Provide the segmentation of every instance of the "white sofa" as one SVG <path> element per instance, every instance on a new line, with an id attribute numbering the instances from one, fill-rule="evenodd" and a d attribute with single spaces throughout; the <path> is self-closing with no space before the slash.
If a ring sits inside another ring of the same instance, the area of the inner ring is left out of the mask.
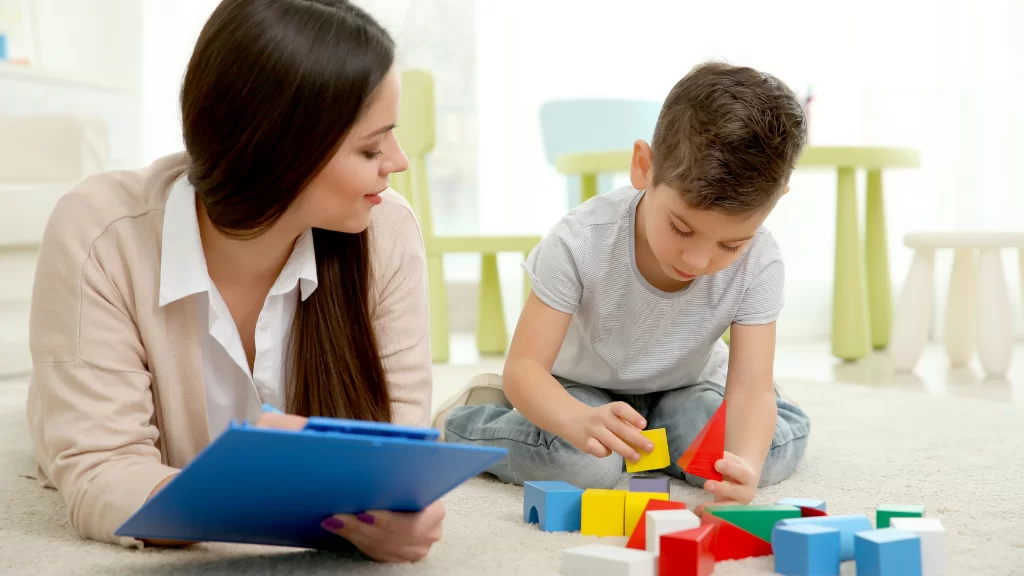
<path id="1" fill-rule="evenodd" d="M 110 151 L 108 130 L 105 121 L 94 118 L 75 116 L 0 116 L 0 378 L 23 374 L 32 370 L 28 350 L 28 316 L 37 250 L 46 222 L 55 203 L 64 192 L 84 178 L 107 168 Z"/>

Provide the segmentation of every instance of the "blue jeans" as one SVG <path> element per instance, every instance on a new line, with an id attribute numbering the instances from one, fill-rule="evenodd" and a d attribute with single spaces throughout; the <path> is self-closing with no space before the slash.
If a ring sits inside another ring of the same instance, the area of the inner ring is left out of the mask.
<path id="1" fill-rule="evenodd" d="M 505 482 L 520 485 L 525 481 L 542 480 L 561 480 L 582 488 L 613 488 L 624 474 L 624 460 L 618 453 L 602 459 L 582 452 L 563 439 L 539 428 L 517 412 L 496 404 L 461 406 L 452 410 L 445 422 L 447 442 L 504 447 L 509 451 L 508 457 L 486 470 Z M 625 395 L 560 379 L 562 384 L 573 397 L 591 406 L 599 406 L 615 401 L 625 401 L 647 420 L 649 429 L 665 428 L 671 457 L 671 466 L 661 471 L 697 487 L 703 487 L 704 479 L 685 473 L 676 463 L 723 401 L 724 388 L 711 382 L 668 391 L 638 395 Z M 791 475 L 805 452 L 810 425 L 807 415 L 794 405 L 777 397 L 778 417 L 770 449 L 761 473 L 760 486 L 775 484 Z"/>

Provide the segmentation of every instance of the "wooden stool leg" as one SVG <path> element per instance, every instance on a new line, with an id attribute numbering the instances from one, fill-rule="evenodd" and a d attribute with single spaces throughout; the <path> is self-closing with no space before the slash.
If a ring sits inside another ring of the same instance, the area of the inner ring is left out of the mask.
<path id="1" fill-rule="evenodd" d="M 956 249 L 950 280 L 947 304 L 945 339 L 947 354 L 953 366 L 960 367 L 967 365 L 974 353 L 975 339 L 975 322 L 974 318 L 975 288 L 974 251 L 970 249 Z"/>
<path id="2" fill-rule="evenodd" d="M 934 249 L 917 249 L 897 304 L 889 349 L 895 369 L 899 371 L 912 371 L 919 359 L 925 345 L 931 325 L 934 284 L 933 272 L 934 266 Z"/>
<path id="3" fill-rule="evenodd" d="M 979 255 L 977 280 L 976 301 L 978 316 L 977 331 L 978 355 L 987 377 L 996 378 L 1004 377 L 1009 367 L 1012 348 L 1012 331 L 1008 291 L 999 249 L 983 249 Z"/>
<path id="4" fill-rule="evenodd" d="M 507 335 L 500 288 L 496 254 L 482 254 L 480 287 L 478 308 L 477 327 L 477 346 L 479 353 L 487 355 L 500 355 L 505 353 L 507 345 Z"/>
<path id="5" fill-rule="evenodd" d="M 832 355 L 848 361 L 857 360 L 869 352 L 869 325 L 865 276 L 858 224 L 855 173 L 853 168 L 842 167 L 837 170 L 836 236 L 832 328 Z"/>
<path id="6" fill-rule="evenodd" d="M 882 183 L 882 174 L 880 170 L 868 170 L 867 175 L 865 226 L 865 255 L 870 321 L 872 345 L 876 349 L 884 349 L 888 344 L 892 318 L 892 290 L 890 280 L 888 250 Z"/>
<path id="7" fill-rule="evenodd" d="M 430 315 L 430 336 L 432 361 L 436 363 L 443 363 L 449 361 L 449 333 L 448 300 L 443 267 L 443 255 L 427 255 L 427 269 L 429 289 Z"/>

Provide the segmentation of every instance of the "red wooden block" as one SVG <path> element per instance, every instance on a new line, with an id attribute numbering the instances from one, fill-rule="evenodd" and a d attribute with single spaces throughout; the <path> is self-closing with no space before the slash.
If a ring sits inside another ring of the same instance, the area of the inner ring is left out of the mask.
<path id="1" fill-rule="evenodd" d="M 688 473 L 702 478 L 714 480 L 722 480 L 722 475 L 714 469 L 715 462 L 723 458 L 724 451 L 726 416 L 726 403 L 724 398 L 721 405 L 677 462 L 679 467 Z"/>
<path id="2" fill-rule="evenodd" d="M 713 544 L 718 526 L 714 524 L 706 524 L 698 528 L 662 535 L 660 542 L 659 576 L 708 576 L 714 571 L 715 559 L 711 549 Z"/>
<path id="3" fill-rule="evenodd" d="M 702 525 L 712 524 L 717 525 L 718 529 L 710 549 L 716 561 L 747 558 L 751 557 L 772 555 L 773 551 L 770 543 L 706 511 L 701 516 Z"/>
<path id="4" fill-rule="evenodd" d="M 809 517 L 828 516 L 827 512 L 815 508 L 805 507 L 798 507 L 801 512 L 801 517 Z"/>
<path id="5" fill-rule="evenodd" d="M 682 502 L 659 500 L 649 500 L 637 524 L 627 543 L 627 548 L 639 550 L 646 550 L 646 512 L 654 510 L 686 509 L 686 505 Z"/>

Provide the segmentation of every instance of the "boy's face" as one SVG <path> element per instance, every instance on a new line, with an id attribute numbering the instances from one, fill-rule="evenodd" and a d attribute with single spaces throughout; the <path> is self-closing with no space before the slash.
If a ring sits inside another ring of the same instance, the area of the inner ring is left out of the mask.
<path id="1" fill-rule="evenodd" d="M 763 209 L 755 213 L 733 216 L 691 207 L 684 202 L 677 191 L 665 185 L 659 185 L 648 189 L 648 197 L 642 207 L 644 214 L 642 221 L 644 235 L 651 250 L 667 277 L 682 282 L 689 282 L 700 276 L 713 274 L 730 266 L 747 246 L 771 210 Z"/>
<path id="2" fill-rule="evenodd" d="M 637 223 L 643 229 L 637 230 L 645 239 L 666 278 L 681 283 L 688 283 L 697 277 L 716 273 L 730 266 L 742 253 L 774 207 L 774 203 L 757 211 L 740 215 L 729 215 L 693 208 L 685 202 L 679 192 L 664 184 L 653 185 L 653 171 L 650 163 L 651 151 L 645 142 L 639 141 L 635 144 L 631 175 L 633 187 L 648 190 L 638 210 Z"/>

